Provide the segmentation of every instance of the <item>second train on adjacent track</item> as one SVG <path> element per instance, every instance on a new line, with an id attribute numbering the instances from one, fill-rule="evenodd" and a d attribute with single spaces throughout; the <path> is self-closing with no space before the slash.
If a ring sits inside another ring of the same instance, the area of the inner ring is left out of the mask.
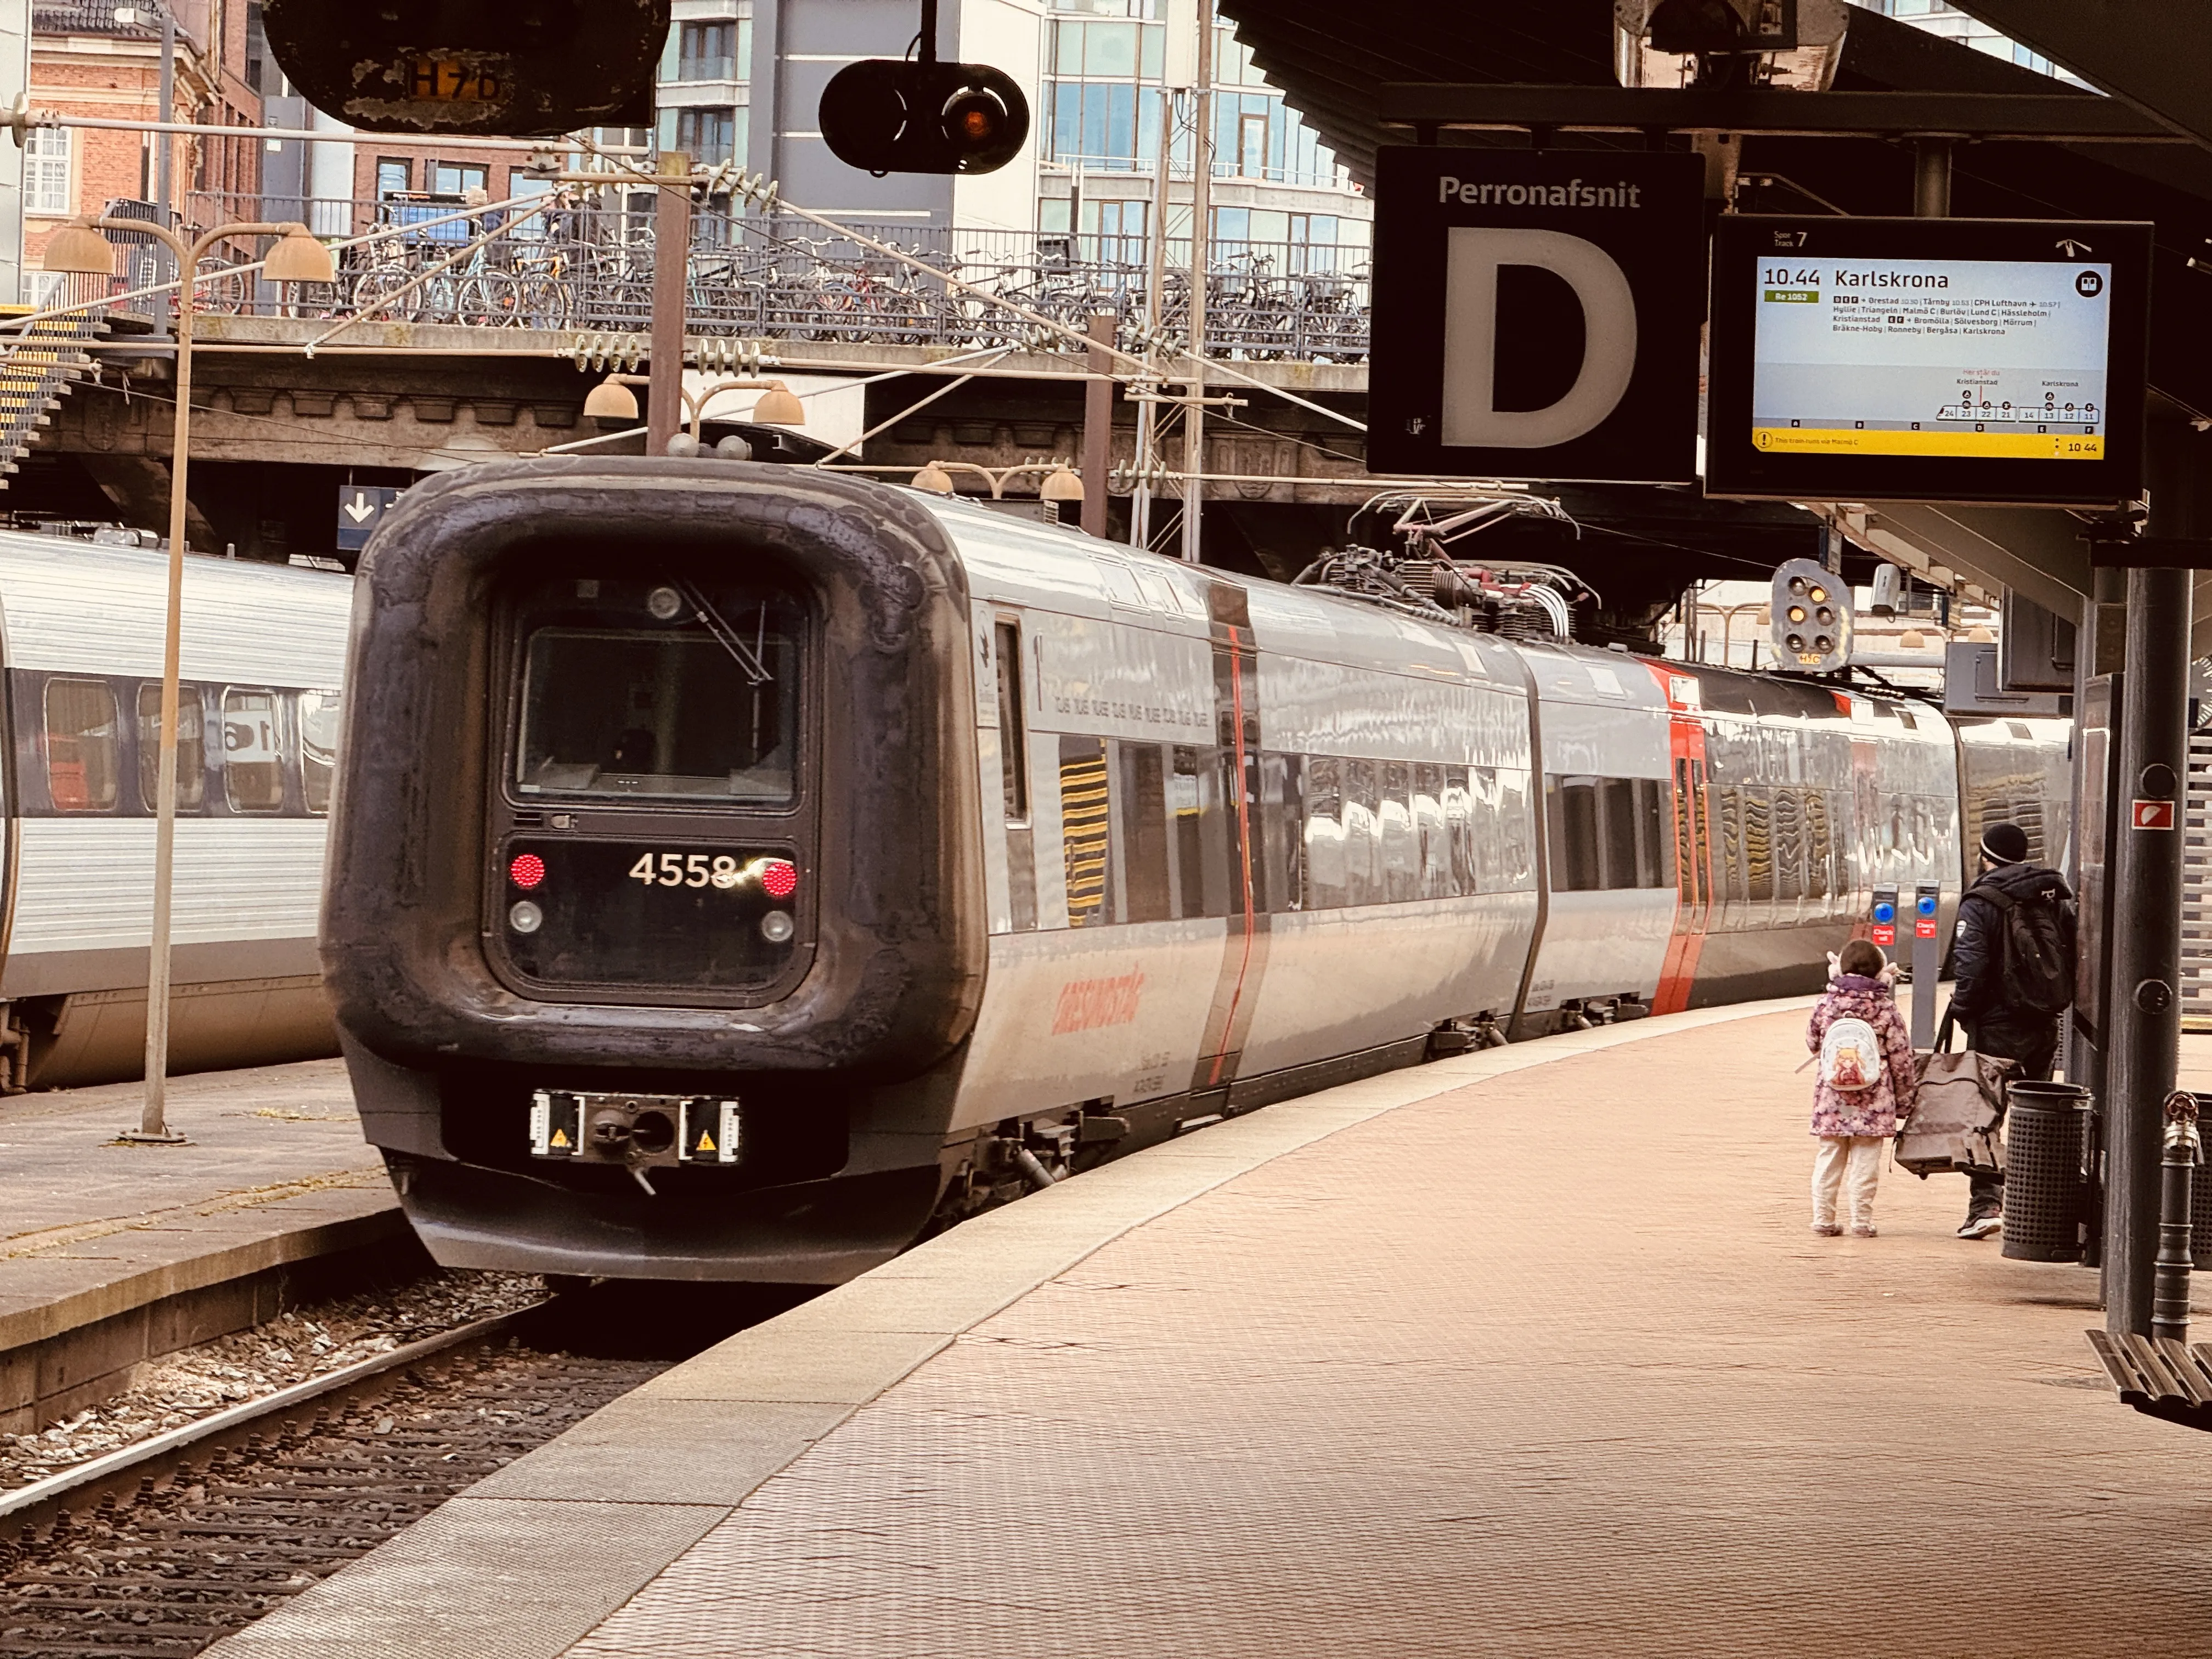
<path id="1" fill-rule="evenodd" d="M 1474 1042 L 1817 988 L 1881 884 L 1937 883 L 1947 933 L 1981 823 L 2009 817 L 2055 862 L 2066 836 L 2065 726 L 1947 718 L 1927 702 L 1826 683 L 1740 673 L 1425 621 L 1324 589 L 1243 580 L 904 489 L 749 463 L 568 460 L 480 467 L 419 487 L 379 531 L 359 582 L 323 939 L 326 975 L 367 1127 L 432 1254 L 447 1264 L 571 1274 L 837 1282 L 1018 1187 L 1273 1101 Z"/>

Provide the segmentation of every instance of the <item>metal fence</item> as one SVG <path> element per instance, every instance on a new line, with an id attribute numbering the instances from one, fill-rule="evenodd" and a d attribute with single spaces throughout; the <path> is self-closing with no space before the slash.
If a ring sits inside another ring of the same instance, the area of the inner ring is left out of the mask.
<path id="1" fill-rule="evenodd" d="M 1157 328 L 1180 344 L 1188 329 L 1191 293 L 1188 240 L 1169 239 L 1158 313 L 1148 296 L 1150 247 L 1142 235 L 941 230 L 902 224 L 854 226 L 859 233 L 902 250 L 923 270 L 797 218 L 703 211 L 695 215 L 687 276 L 687 332 L 757 338 L 1078 350 L 1081 348 L 993 302 L 999 298 L 1080 331 L 1097 313 L 1115 316 L 1125 349 Z M 246 246 L 223 247 L 204 265 L 200 303 L 219 312 L 629 333 L 650 330 L 653 252 L 650 191 L 583 201 L 559 196 L 535 215 L 495 208 L 433 223 L 468 206 L 462 198 L 418 194 L 376 201 L 283 202 L 206 195 L 191 198 L 186 217 L 202 227 L 252 219 L 298 219 L 333 239 L 392 228 L 399 234 L 343 251 L 336 284 L 280 288 L 231 269 L 255 257 Z M 1206 334 L 1211 356 L 1358 362 L 1366 357 L 1370 317 L 1368 249 L 1347 245 L 1216 240 L 1207 254 Z M 148 278 L 152 252 L 134 250 L 126 285 Z"/>

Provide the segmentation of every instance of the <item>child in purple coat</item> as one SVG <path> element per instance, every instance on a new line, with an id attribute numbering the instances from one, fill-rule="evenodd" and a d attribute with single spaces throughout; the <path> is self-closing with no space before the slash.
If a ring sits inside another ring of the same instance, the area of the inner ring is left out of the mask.
<path id="1" fill-rule="evenodd" d="M 1807 1040 L 1820 1068 L 1810 1132 L 1819 1139 L 1812 1182 L 1814 1234 L 1828 1237 L 1842 1234 L 1837 1214 L 1840 1188 L 1854 1237 L 1875 1237 L 1872 1213 L 1884 1143 L 1897 1132 L 1899 1118 L 1910 1113 L 1917 1097 L 1917 1073 L 1908 1031 L 1895 1006 L 1883 951 L 1867 940 L 1853 940 L 1840 952 L 1837 972 L 1812 1015 Z"/>

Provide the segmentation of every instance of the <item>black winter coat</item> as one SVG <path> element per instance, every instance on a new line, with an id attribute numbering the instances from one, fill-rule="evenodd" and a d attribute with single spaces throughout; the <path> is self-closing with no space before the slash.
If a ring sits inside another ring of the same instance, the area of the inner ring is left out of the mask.
<path id="1" fill-rule="evenodd" d="M 2057 891 L 2070 921 L 2074 915 L 2074 896 L 2057 872 L 2023 862 L 1996 866 L 1966 890 L 1960 908 L 1953 959 L 1954 987 L 1950 1009 L 1972 1035 L 1974 1046 L 1980 1052 L 2019 1056 L 2047 1048 L 2055 1036 L 2058 1018 L 2021 1005 L 2009 993 L 2003 976 L 2005 913 L 1996 903 L 1977 902 L 1976 890 L 1986 884 L 2001 888 L 2018 902 L 2050 889 Z"/>

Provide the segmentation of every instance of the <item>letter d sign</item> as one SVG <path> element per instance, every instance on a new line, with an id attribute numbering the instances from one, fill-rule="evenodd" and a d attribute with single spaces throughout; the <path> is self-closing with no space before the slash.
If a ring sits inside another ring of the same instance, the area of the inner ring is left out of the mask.
<path id="1" fill-rule="evenodd" d="M 1703 175 L 1698 156 L 1683 153 L 1483 150 L 1426 146 L 1385 149 L 1377 156 L 1367 466 L 1374 472 L 1417 476 L 1686 483 L 1697 482 L 1699 366 L 1707 263 Z M 1550 311 L 1570 336 L 1553 350 L 1515 315 L 1513 266 L 1543 270 L 1569 290 Z M 1547 407 L 1516 409 L 1515 378 L 1541 386 Z M 1575 311 L 1581 318 L 1582 357 L 1572 359 Z"/>
<path id="2" fill-rule="evenodd" d="M 1547 448 L 1571 441 L 1595 429 L 1617 408 L 1634 374 L 1638 338 L 1635 295 L 1623 270 L 1602 248 L 1577 236 L 1545 229 L 1453 228 L 1448 232 L 1441 441 L 1447 447 Z M 1579 372 L 1567 393 L 1547 409 L 1500 412 L 1493 404 L 1498 269 L 1508 264 L 1540 267 L 1560 276 L 1575 293 L 1584 319 L 1584 353 Z"/>

